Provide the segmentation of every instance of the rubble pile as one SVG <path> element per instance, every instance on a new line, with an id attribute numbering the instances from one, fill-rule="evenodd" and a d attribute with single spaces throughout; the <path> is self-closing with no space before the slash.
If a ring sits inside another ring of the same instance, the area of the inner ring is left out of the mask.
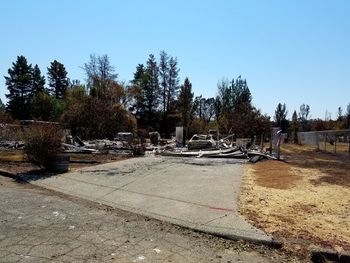
<path id="1" fill-rule="evenodd" d="M 175 143 L 164 146 L 159 146 L 153 150 L 156 155 L 179 157 L 213 158 L 235 158 L 246 159 L 254 163 L 260 160 L 265 159 L 278 159 L 274 155 L 267 152 L 254 144 L 252 144 L 250 139 L 238 139 L 234 142 L 229 140 L 234 136 L 232 135 L 225 138 L 218 140 L 214 140 L 213 135 L 194 135 L 189 141 L 187 147 L 176 147 Z"/>
<path id="2" fill-rule="evenodd" d="M 66 135 L 66 143 L 61 143 L 66 153 L 93 153 L 114 154 L 137 155 L 144 155 L 144 150 L 141 144 L 135 141 L 132 133 L 118 133 L 118 137 L 113 140 L 106 139 L 102 139 L 86 141 L 82 140 L 77 136 Z"/>

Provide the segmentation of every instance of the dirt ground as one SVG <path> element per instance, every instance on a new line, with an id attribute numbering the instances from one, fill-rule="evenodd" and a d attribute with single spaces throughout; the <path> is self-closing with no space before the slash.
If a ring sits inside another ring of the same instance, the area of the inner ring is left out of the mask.
<path id="1" fill-rule="evenodd" d="M 347 153 L 342 155 L 321 152 L 309 147 L 285 144 L 282 149 L 282 153 L 285 157 L 285 162 L 277 161 L 265 161 L 254 164 L 248 164 L 245 169 L 244 181 L 240 199 L 240 212 L 248 218 L 251 223 L 285 242 L 287 248 L 304 253 L 315 247 L 329 248 L 339 251 L 350 250 L 350 223 L 349 219 L 350 197 L 350 157 Z"/>
<path id="2" fill-rule="evenodd" d="M 0 152 L 0 172 L 4 172 L 14 174 L 32 172 L 39 172 L 40 168 L 37 166 L 27 162 L 22 150 L 14 150 L 2 149 Z M 95 163 L 70 163 L 69 168 L 70 171 L 75 171 L 84 167 L 92 166 L 98 164 L 111 162 L 125 159 L 130 158 L 126 155 L 101 154 L 74 154 L 70 154 L 71 160 L 76 161 L 80 160 L 89 161 L 95 161 Z"/>

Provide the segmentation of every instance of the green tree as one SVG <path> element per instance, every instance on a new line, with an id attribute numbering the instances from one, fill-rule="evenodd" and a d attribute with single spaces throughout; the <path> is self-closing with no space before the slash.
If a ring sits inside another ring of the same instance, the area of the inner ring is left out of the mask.
<path id="1" fill-rule="evenodd" d="M 347 121 L 347 127 L 349 130 L 350 126 L 350 102 L 347 106 L 346 113 L 345 114 Z"/>
<path id="2" fill-rule="evenodd" d="M 229 124 L 229 132 L 235 134 L 236 138 L 240 138 L 244 137 L 248 138 L 252 138 L 256 135 L 260 136 L 262 135 L 264 136 L 269 135 L 271 126 L 270 117 L 265 115 L 262 115 L 260 111 L 247 102 L 240 104 L 240 108 L 233 111 L 232 115 L 227 117 Z"/>
<path id="3" fill-rule="evenodd" d="M 5 112 L 5 108 L 6 109 L 5 105 L 0 98 L 0 110 L 1 112 Z"/>
<path id="4" fill-rule="evenodd" d="M 55 109 L 55 99 L 46 92 L 45 91 L 42 91 L 38 92 L 31 98 L 30 103 L 30 108 L 29 106 L 31 117 L 37 120 L 48 121 L 52 121 L 54 117 Z"/>
<path id="5" fill-rule="evenodd" d="M 176 99 L 180 88 L 179 83 L 179 76 L 178 78 L 179 70 L 177 64 L 177 59 L 173 57 L 168 55 L 165 51 L 160 51 L 159 72 L 160 81 L 161 97 L 161 104 L 164 117 L 172 111 L 171 106 Z"/>
<path id="6" fill-rule="evenodd" d="M 232 80 L 231 85 L 231 101 L 232 105 L 235 110 L 238 110 L 241 105 L 244 104 L 250 104 L 252 99 L 251 93 L 247 84 L 247 83 L 246 79 L 242 79 L 240 75 L 236 80 L 237 81 Z"/>
<path id="7" fill-rule="evenodd" d="M 161 51 L 160 54 L 159 67 L 160 89 L 160 103 L 162 114 L 162 120 L 161 131 L 165 136 L 169 136 L 174 127 L 174 118 L 176 114 L 176 110 L 175 108 L 177 104 L 176 101 L 180 88 L 179 83 L 179 79 L 178 75 L 179 71 L 177 64 L 177 59 L 173 57 L 168 55 L 165 51 Z"/>
<path id="8" fill-rule="evenodd" d="M 6 107 L 4 103 L 3 103 L 1 99 L 0 100 L 0 123 L 7 123 L 12 122 L 12 120 L 10 116 L 6 111 Z"/>
<path id="9" fill-rule="evenodd" d="M 164 119 L 167 111 L 167 98 L 169 86 L 169 57 L 165 51 L 161 51 L 160 54 L 159 69 L 160 81 L 160 85 L 162 97 L 161 99 L 163 115 Z"/>
<path id="10" fill-rule="evenodd" d="M 28 109 L 30 98 L 33 92 L 32 79 L 32 68 L 31 64 L 28 64 L 27 59 L 23 56 L 18 56 L 16 62 L 13 63 L 11 68 L 8 69 L 8 76 L 5 76 L 6 85 L 9 92 L 6 96 L 8 100 L 7 107 L 8 112 L 16 119 L 26 119 L 29 117 L 29 113 Z"/>
<path id="11" fill-rule="evenodd" d="M 177 64 L 177 59 L 172 57 L 170 57 L 169 61 L 169 65 L 168 84 L 167 105 L 167 112 L 169 112 L 172 110 L 171 107 L 172 104 L 175 100 L 177 96 L 179 89 L 179 76 L 178 78 L 179 70 Z"/>
<path id="12" fill-rule="evenodd" d="M 146 73 L 147 78 L 148 76 L 148 80 L 144 88 L 144 92 L 143 90 L 144 97 L 143 102 L 144 100 L 145 112 L 147 121 L 150 125 L 154 120 L 155 112 L 157 110 L 159 103 L 159 97 L 160 91 L 158 75 L 159 77 L 159 71 L 157 63 L 155 58 L 154 55 L 150 54 L 147 62 Z"/>
<path id="13" fill-rule="evenodd" d="M 298 139 L 297 134 L 299 130 L 299 125 L 297 112 L 295 111 L 294 111 L 292 116 L 291 129 L 292 137 L 293 141 L 295 144 L 298 143 Z"/>
<path id="14" fill-rule="evenodd" d="M 288 120 L 286 119 L 288 112 L 285 104 L 278 103 L 278 104 L 275 111 L 274 119 L 275 121 L 277 126 L 281 128 L 283 132 L 287 132 L 289 123 Z"/>
<path id="15" fill-rule="evenodd" d="M 218 105 L 220 105 L 220 115 L 216 118 L 220 118 L 220 116 L 225 116 L 230 113 L 231 109 L 230 100 L 231 100 L 230 95 L 231 91 L 230 88 L 230 84 L 228 80 L 223 79 L 217 84 L 218 94 L 217 99 L 220 103 L 217 102 Z"/>
<path id="16" fill-rule="evenodd" d="M 138 64 L 138 65 L 134 74 L 134 78 L 131 82 L 131 84 L 129 88 L 128 87 L 129 105 L 129 109 L 140 122 L 141 117 L 145 112 L 144 96 L 144 92 L 147 87 L 149 80 L 149 78 L 146 72 L 146 70 L 143 64 Z"/>
<path id="17" fill-rule="evenodd" d="M 234 111 L 237 113 L 243 105 L 251 104 L 252 97 L 246 80 L 241 78 L 241 76 L 235 79 L 232 79 L 231 83 L 226 80 L 222 80 L 218 85 L 218 96 L 220 100 L 221 104 L 221 112 L 223 116 L 227 117 L 231 116 Z"/>
<path id="18" fill-rule="evenodd" d="M 81 101 L 87 97 L 85 86 L 80 84 L 81 83 L 77 83 L 72 86 L 66 91 L 66 99 L 67 107 L 69 107 Z"/>
<path id="19" fill-rule="evenodd" d="M 216 121 L 218 121 L 221 115 L 222 111 L 222 103 L 219 96 L 216 96 L 214 104 L 215 117 Z"/>
<path id="20" fill-rule="evenodd" d="M 192 113 L 196 119 L 193 123 L 194 127 L 191 129 L 191 133 L 196 133 L 200 132 L 203 133 L 207 133 L 211 125 L 211 121 L 214 119 L 216 112 L 215 104 L 216 102 L 215 98 L 205 98 L 201 95 L 196 97 L 195 98 L 193 102 L 193 107 Z"/>
<path id="21" fill-rule="evenodd" d="M 67 77 L 67 72 L 63 64 L 57 61 L 57 60 L 53 60 L 55 61 L 51 62 L 50 66 L 48 69 L 48 80 L 51 94 L 57 99 L 62 99 L 65 97 L 65 93 L 67 89 L 69 86 L 69 80 Z"/>
<path id="22" fill-rule="evenodd" d="M 197 96 L 194 98 L 193 109 L 196 116 L 197 117 L 200 119 L 203 119 L 203 104 L 205 100 L 206 99 L 202 97 L 202 95 L 198 96 Z"/>
<path id="23" fill-rule="evenodd" d="M 288 111 L 286 109 L 286 105 L 284 104 L 278 103 L 278 104 L 275 111 L 274 119 L 277 125 L 280 126 L 281 126 L 281 122 L 286 119 L 286 117 L 288 113 Z"/>
<path id="24" fill-rule="evenodd" d="M 36 64 L 33 69 L 32 72 L 32 87 L 33 93 L 34 95 L 40 92 L 44 92 L 45 90 L 45 77 L 41 75 L 41 72 L 37 64 Z"/>
<path id="25" fill-rule="evenodd" d="M 338 107 L 337 117 L 337 121 L 342 121 L 344 117 L 343 115 L 343 111 L 341 107 Z"/>
<path id="26" fill-rule="evenodd" d="M 180 90 L 179 98 L 178 100 L 179 110 L 181 114 L 181 121 L 185 131 L 185 138 L 188 134 L 188 127 L 192 118 L 192 114 L 193 102 L 194 93 L 192 91 L 192 85 L 188 78 L 186 78 L 183 85 L 181 85 Z"/>
<path id="27" fill-rule="evenodd" d="M 214 100 L 214 112 L 220 112 L 220 115 L 218 119 L 219 129 L 222 134 L 234 133 L 238 137 L 252 137 L 256 135 L 268 134 L 270 127 L 270 120 L 269 116 L 262 115 L 260 111 L 251 105 L 252 96 L 249 88 L 246 79 L 242 79 L 240 75 L 237 79 L 232 79 L 231 82 L 223 79 L 218 85 L 218 98 Z"/>

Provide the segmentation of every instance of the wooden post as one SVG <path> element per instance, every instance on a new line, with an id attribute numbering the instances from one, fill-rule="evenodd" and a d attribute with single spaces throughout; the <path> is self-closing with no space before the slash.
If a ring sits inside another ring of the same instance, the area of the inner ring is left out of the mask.
<path id="1" fill-rule="evenodd" d="M 270 142 L 270 148 L 269 146 L 270 150 L 269 149 L 270 156 L 272 153 L 272 146 L 273 134 L 273 130 L 271 131 Z"/>
<path id="2" fill-rule="evenodd" d="M 327 135 L 325 132 L 324 139 L 324 150 L 326 153 L 326 143 L 327 139 Z"/>
<path id="3" fill-rule="evenodd" d="M 334 139 L 335 139 L 334 142 L 334 153 L 336 153 L 336 147 L 337 141 L 337 137 L 335 134 Z"/>

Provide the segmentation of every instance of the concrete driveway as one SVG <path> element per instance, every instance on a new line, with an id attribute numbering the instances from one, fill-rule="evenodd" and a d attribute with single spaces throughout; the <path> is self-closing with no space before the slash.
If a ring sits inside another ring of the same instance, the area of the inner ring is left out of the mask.
<path id="1" fill-rule="evenodd" d="M 141 158 L 135 158 L 117 162 L 100 165 L 83 169 L 79 171 L 45 178 L 33 176 L 24 176 L 23 179 L 33 184 L 121 209 L 133 212 L 186 227 L 235 239 L 242 239 L 249 240 L 259 243 L 270 243 L 273 239 L 251 225 L 237 212 L 237 206 L 241 182 L 242 164 L 236 161 L 188 158 L 170 158 L 149 156 Z"/>

